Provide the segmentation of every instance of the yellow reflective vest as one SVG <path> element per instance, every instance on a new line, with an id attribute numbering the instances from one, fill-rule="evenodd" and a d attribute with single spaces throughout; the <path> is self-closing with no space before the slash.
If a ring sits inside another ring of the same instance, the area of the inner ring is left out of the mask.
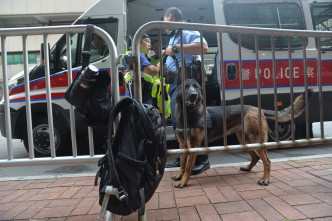
<path id="1" fill-rule="evenodd" d="M 165 99 L 164 103 L 165 109 L 165 118 L 166 118 L 170 117 L 171 113 L 170 98 L 168 94 L 169 88 L 170 85 L 168 84 L 165 85 L 167 86 L 161 87 L 161 81 L 158 75 L 153 78 L 154 80 L 154 81 L 152 89 L 152 97 L 156 99 L 157 99 L 157 104 L 158 110 L 161 114 L 162 112 L 162 88 L 165 88 L 164 93 Z M 165 82 L 165 79 L 162 80 Z"/>
<path id="2" fill-rule="evenodd" d="M 153 77 L 145 72 L 141 71 L 141 75 L 145 81 L 149 82 L 153 84 L 151 94 L 152 98 L 156 99 L 157 101 L 157 106 L 159 113 L 162 113 L 162 90 L 160 77 L 157 75 Z M 169 86 L 171 85 L 167 84 L 168 85 L 164 86 L 165 90 L 165 99 L 164 103 L 165 107 L 165 118 L 166 118 L 170 117 L 171 111 L 170 102 L 170 98 L 168 94 Z M 127 82 L 131 82 L 133 78 L 133 71 L 131 70 L 125 74 L 125 81 Z M 154 60 L 154 64 L 158 63 L 160 61 L 158 60 Z M 127 54 L 131 51 L 127 51 L 126 54 Z M 127 87 L 131 84 L 127 85 L 126 83 Z M 165 83 L 165 78 L 164 81 Z"/>

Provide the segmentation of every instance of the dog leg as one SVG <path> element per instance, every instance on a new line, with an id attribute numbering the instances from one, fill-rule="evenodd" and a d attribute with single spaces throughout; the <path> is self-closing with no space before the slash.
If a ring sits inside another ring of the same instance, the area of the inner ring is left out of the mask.
<path id="1" fill-rule="evenodd" d="M 254 151 L 250 151 L 247 153 L 249 153 L 251 157 L 251 161 L 249 165 L 241 167 L 240 168 L 241 171 L 245 171 L 247 172 L 251 171 L 252 168 L 256 165 L 260 158 L 259 158 L 258 154 Z M 240 132 L 242 131 L 238 131 L 237 133 L 236 131 L 236 136 L 237 138 L 239 143 L 242 143 L 242 134 Z M 246 140 L 245 141 L 246 143 Z"/>
<path id="2" fill-rule="evenodd" d="M 185 170 L 181 180 L 176 183 L 174 187 L 179 188 L 185 188 L 183 187 L 187 186 L 191 173 L 191 171 L 195 163 L 197 156 L 198 155 L 189 155 L 187 158 L 187 160 Z"/>
<path id="3" fill-rule="evenodd" d="M 271 162 L 269 158 L 267 153 L 267 149 L 259 149 L 261 150 L 257 150 L 257 152 L 259 155 L 263 163 L 264 168 L 264 172 L 263 176 L 258 182 L 258 184 L 266 186 L 269 185 L 269 181 L 271 168 Z M 263 143 L 268 141 L 268 125 L 266 119 L 264 115 L 262 115 L 262 135 Z M 256 142 L 259 142 L 260 140 L 257 136 L 256 138 Z"/>
<path id="4" fill-rule="evenodd" d="M 181 180 L 183 175 L 185 171 L 187 159 L 187 158 L 186 154 L 185 156 L 180 156 L 180 171 L 175 175 L 170 178 L 174 181 L 178 181 Z"/>
<path id="5" fill-rule="evenodd" d="M 267 150 L 265 149 L 261 150 L 257 150 L 257 151 L 260 156 L 260 157 L 262 160 L 264 168 L 264 172 L 263 176 L 258 182 L 259 185 L 263 185 L 265 186 L 269 185 L 270 172 L 271 168 L 271 162 L 267 154 Z"/>
<path id="6" fill-rule="evenodd" d="M 196 161 L 197 155 L 189 155 L 187 158 L 187 159 L 183 175 L 182 174 L 182 179 L 175 184 L 175 187 L 178 188 L 183 188 L 186 186 L 187 186 L 191 173 L 191 171 L 194 166 Z M 201 143 L 203 138 L 203 134 L 204 130 L 200 128 L 191 128 L 187 129 L 187 142 L 189 150 L 191 148 L 199 147 Z M 184 143 L 183 143 L 184 145 L 186 144 Z"/>
<path id="7" fill-rule="evenodd" d="M 171 178 L 173 181 L 177 181 L 181 180 L 182 177 L 184 173 L 186 165 L 187 159 L 187 155 L 183 155 L 185 156 L 180 156 L 180 170 L 177 174 L 172 176 Z M 185 144 L 183 132 L 183 129 L 177 129 L 176 128 L 175 133 L 179 142 L 179 147 L 180 149 L 184 149 L 185 148 Z"/>
<path id="8" fill-rule="evenodd" d="M 256 152 L 257 151 L 251 151 L 247 152 L 249 153 L 251 157 L 251 161 L 249 165 L 241 167 L 240 168 L 241 171 L 247 171 L 247 172 L 251 171 L 252 168 L 256 165 L 260 158 Z"/>

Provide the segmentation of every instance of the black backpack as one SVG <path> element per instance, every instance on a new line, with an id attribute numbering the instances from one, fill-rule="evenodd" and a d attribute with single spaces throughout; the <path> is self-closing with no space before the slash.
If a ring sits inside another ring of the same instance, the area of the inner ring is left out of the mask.
<path id="1" fill-rule="evenodd" d="M 145 204 L 152 197 L 162 178 L 166 162 L 166 139 L 165 130 L 162 125 L 162 121 L 157 109 L 151 105 L 143 104 L 131 98 L 127 97 L 118 102 L 114 107 L 109 118 L 108 127 L 107 151 L 104 157 L 99 160 L 98 165 L 100 168 L 96 176 L 96 180 L 95 185 L 97 185 L 97 180 L 100 176 L 99 197 L 100 195 L 99 204 L 102 205 L 105 194 L 106 186 L 112 186 L 119 189 L 119 198 L 113 195 L 110 196 L 107 206 L 107 210 L 115 214 L 122 215 L 128 215 L 139 209 L 140 215 L 143 215 L 145 210 Z M 114 136 L 112 138 L 113 122 L 117 117 L 121 112 L 121 118 Z"/>

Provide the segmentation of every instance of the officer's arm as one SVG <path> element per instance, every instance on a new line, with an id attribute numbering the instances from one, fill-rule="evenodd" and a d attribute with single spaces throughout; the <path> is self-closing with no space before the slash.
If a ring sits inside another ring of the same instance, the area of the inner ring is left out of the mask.
<path id="1" fill-rule="evenodd" d="M 159 73 L 159 69 L 158 67 L 160 66 L 155 67 L 155 66 L 151 64 L 152 65 L 148 65 L 144 67 L 144 72 L 152 76 L 154 76 Z"/>
<path id="2" fill-rule="evenodd" d="M 201 49 L 200 42 L 194 42 L 190 44 L 184 44 L 183 47 L 183 52 L 187 54 L 198 55 L 202 54 L 201 53 Z M 165 52 L 168 56 L 173 56 L 175 54 L 172 49 L 172 47 L 170 47 L 166 49 Z M 203 41 L 203 50 L 204 54 L 208 52 L 208 46 L 205 41 L 204 43 Z M 181 52 L 180 51 L 180 44 L 177 44 L 177 51 Z"/>

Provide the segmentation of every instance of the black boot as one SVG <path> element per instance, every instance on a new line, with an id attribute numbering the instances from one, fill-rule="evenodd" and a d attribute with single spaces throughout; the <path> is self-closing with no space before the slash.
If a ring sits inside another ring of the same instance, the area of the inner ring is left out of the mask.
<path id="1" fill-rule="evenodd" d="M 191 175 L 197 175 L 201 173 L 210 168 L 210 164 L 208 158 L 206 161 L 202 162 L 196 163 L 191 172 Z"/>
<path id="2" fill-rule="evenodd" d="M 178 156 L 175 161 L 175 162 L 168 164 L 165 166 L 167 168 L 180 167 L 180 159 Z"/>

